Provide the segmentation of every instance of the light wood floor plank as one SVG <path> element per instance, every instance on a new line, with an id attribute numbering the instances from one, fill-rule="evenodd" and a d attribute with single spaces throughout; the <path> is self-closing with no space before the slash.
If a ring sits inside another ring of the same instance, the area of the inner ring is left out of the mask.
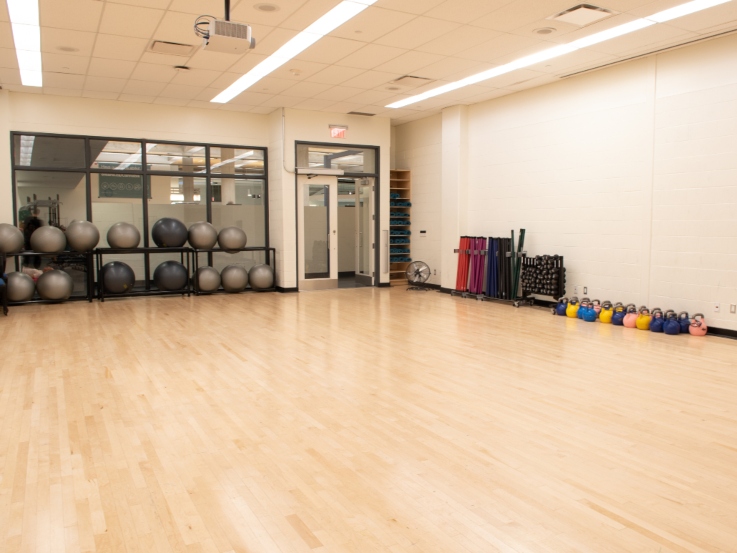
<path id="1" fill-rule="evenodd" d="M 0 551 L 148 553 L 471 553 L 737 553 L 737 342 L 717 338 L 673 337 L 555 317 L 541 309 L 516 309 L 436 294 L 369 288 L 293 294 L 252 294 L 190 298 L 150 298 L 18 307 L 0 321 L 3 362 L 0 371 Z"/>

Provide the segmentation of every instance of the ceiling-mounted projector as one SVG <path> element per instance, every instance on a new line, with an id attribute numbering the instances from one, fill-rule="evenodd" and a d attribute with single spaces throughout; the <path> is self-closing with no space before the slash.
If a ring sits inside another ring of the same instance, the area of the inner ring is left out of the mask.
<path id="1" fill-rule="evenodd" d="M 201 15 L 195 21 L 194 28 L 195 34 L 203 38 L 203 49 L 214 52 L 237 54 L 243 54 L 249 50 L 255 48 L 256 42 L 252 35 L 252 31 L 249 25 L 230 21 L 230 0 L 225 0 L 225 18 L 221 20 L 209 15 Z"/>

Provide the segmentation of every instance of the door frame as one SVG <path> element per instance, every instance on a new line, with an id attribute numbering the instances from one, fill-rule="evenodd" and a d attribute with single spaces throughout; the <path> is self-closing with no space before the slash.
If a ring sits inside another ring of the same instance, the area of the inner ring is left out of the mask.
<path id="1" fill-rule="evenodd" d="M 380 198 L 381 184 L 380 175 L 381 171 L 380 158 L 381 146 L 360 144 L 347 144 L 340 142 L 301 141 L 295 139 L 294 146 L 294 160 L 298 159 L 297 147 L 301 145 L 354 148 L 370 149 L 375 151 L 375 173 L 345 173 L 344 177 L 357 178 L 370 177 L 374 178 L 374 231 L 373 235 L 374 261 L 372 278 L 374 287 L 380 287 L 381 265 L 381 207 Z M 299 241 L 301 237 L 298 214 L 299 198 L 298 175 L 295 168 L 294 179 L 295 203 L 295 217 L 296 257 L 295 281 L 299 288 L 300 276 Z"/>
<path id="2" fill-rule="evenodd" d="M 312 277 L 308 278 L 305 265 L 307 256 L 303 240 L 297 243 L 298 290 L 321 290 L 338 288 L 339 275 L 338 264 L 338 178 L 334 176 L 316 176 L 314 183 L 309 175 L 298 175 L 297 180 L 298 195 L 297 200 L 297 227 L 301 229 L 305 223 L 305 209 L 307 201 L 307 189 L 312 186 L 325 188 L 327 193 L 326 202 L 328 224 L 326 229 L 328 254 L 327 263 L 328 273 L 313 273 Z"/>

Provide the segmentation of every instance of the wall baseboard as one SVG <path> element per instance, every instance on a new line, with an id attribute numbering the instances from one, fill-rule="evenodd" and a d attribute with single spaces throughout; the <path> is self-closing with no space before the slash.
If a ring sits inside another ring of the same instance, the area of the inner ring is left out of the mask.
<path id="1" fill-rule="evenodd" d="M 380 283 L 379 282 L 378 287 L 382 288 L 386 288 L 391 287 L 391 283 Z"/>
<path id="2" fill-rule="evenodd" d="M 297 287 L 289 288 L 285 288 L 277 286 L 276 288 L 275 286 L 276 291 L 282 293 L 288 293 L 297 292 L 299 291 Z"/>

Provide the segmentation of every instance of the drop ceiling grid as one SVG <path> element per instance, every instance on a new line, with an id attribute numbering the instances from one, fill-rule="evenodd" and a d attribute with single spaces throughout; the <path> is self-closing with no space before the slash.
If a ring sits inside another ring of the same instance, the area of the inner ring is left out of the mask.
<path id="1" fill-rule="evenodd" d="M 196 15 L 209 14 L 222 17 L 223 0 L 40 0 L 45 84 L 44 93 L 265 113 L 282 106 L 327 111 L 363 111 L 390 117 L 397 122 L 427 116 L 455 103 L 472 103 L 545 83 L 559 76 L 700 38 L 704 33 L 737 29 L 737 0 L 666 24 L 659 25 L 463 90 L 398 110 L 387 110 L 385 104 L 504 63 L 555 44 L 564 43 L 679 4 L 684 0 L 609 0 L 595 4 L 621 13 L 584 28 L 545 19 L 576 4 L 573 0 L 380 0 L 225 106 L 211 104 L 209 100 L 341 0 L 270 0 L 281 8 L 275 12 L 262 12 L 253 7 L 260 0 L 232 0 L 231 19 L 252 24 L 258 48 L 242 56 L 202 51 L 192 29 Z M 6 89 L 40 92 L 20 85 L 5 2 L 0 1 L 0 83 Z M 147 50 L 154 39 L 194 45 L 195 49 L 190 57 L 156 54 Z M 386 90 L 389 82 L 407 73 L 435 80 L 419 89 Z M 533 33 L 539 27 L 554 27 L 557 31 L 546 36 Z M 188 65 L 189 72 L 176 72 L 173 65 Z"/>

